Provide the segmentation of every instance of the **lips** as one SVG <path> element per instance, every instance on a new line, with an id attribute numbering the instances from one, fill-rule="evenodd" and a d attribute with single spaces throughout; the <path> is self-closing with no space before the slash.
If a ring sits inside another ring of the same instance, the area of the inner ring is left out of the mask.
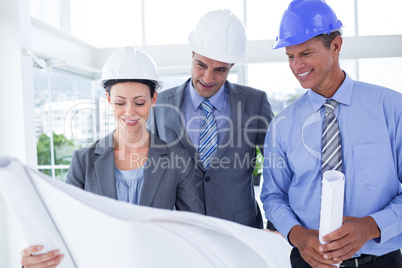
<path id="1" fill-rule="evenodd" d="M 307 71 L 306 72 L 297 74 L 300 78 L 303 78 L 308 75 L 313 71 L 311 70 Z"/>
<path id="2" fill-rule="evenodd" d="M 137 124 L 139 120 L 140 119 L 134 120 L 130 120 L 122 118 L 121 118 L 124 123 L 128 126 L 133 126 Z"/>
<path id="3" fill-rule="evenodd" d="M 215 84 L 207 85 L 203 83 L 200 81 L 198 81 L 203 88 L 209 89 L 213 87 L 214 87 Z"/>

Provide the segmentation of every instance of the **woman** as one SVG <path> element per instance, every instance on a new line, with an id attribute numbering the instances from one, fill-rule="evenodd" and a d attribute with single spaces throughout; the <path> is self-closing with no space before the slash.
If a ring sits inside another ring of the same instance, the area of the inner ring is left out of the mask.
<path id="1" fill-rule="evenodd" d="M 146 129 L 146 122 L 149 116 L 151 107 L 155 105 L 157 98 L 157 89 L 161 88 L 161 82 L 158 78 L 153 60 L 146 54 L 130 46 L 111 55 L 104 65 L 100 87 L 106 91 L 106 97 L 116 120 L 117 129 L 88 148 L 76 150 L 73 155 L 66 182 L 91 192 L 135 204 L 159 208 L 183 210 L 204 214 L 204 208 L 193 180 L 194 172 L 194 165 L 188 162 L 189 156 L 186 151 L 165 143 Z M 58 265 L 63 257 L 57 250 L 44 254 L 32 256 L 32 254 L 40 251 L 41 247 L 33 246 L 23 250 L 21 263 L 25 268 L 32 267 L 54 267 Z"/>

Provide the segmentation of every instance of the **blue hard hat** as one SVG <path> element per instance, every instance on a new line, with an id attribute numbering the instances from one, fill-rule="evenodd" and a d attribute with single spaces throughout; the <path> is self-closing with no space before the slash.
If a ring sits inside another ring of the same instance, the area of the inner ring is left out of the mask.
<path id="1" fill-rule="evenodd" d="M 332 8 L 323 0 L 293 0 L 289 5 L 288 9 L 283 14 L 278 35 L 275 44 L 271 47 L 274 49 L 290 46 L 302 43 L 316 36 L 324 33 L 328 34 L 335 30 L 342 28 L 343 26 L 342 22 L 337 17 Z"/>

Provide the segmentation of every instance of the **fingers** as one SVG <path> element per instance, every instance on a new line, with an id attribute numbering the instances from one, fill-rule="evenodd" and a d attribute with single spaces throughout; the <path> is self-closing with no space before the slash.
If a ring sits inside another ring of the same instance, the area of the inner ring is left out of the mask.
<path id="1" fill-rule="evenodd" d="M 24 268 L 47 268 L 56 267 L 61 261 L 64 257 L 64 255 L 60 254 L 60 251 L 58 250 L 51 251 L 47 253 L 43 254 L 33 255 L 31 254 L 37 253 L 44 248 L 41 246 L 33 246 L 27 248 L 22 251 L 21 256 L 22 254 L 21 263 Z"/>
<path id="2" fill-rule="evenodd" d="M 29 256 L 35 253 L 40 252 L 43 248 L 43 246 L 30 246 L 32 247 L 25 248 L 21 253 L 22 256 Z"/>
<path id="3" fill-rule="evenodd" d="M 333 267 L 333 265 L 338 263 L 338 262 L 331 259 L 324 259 L 322 255 L 315 250 L 314 248 L 310 248 L 303 252 L 300 252 L 300 253 L 304 260 L 308 263 L 313 267 Z"/>

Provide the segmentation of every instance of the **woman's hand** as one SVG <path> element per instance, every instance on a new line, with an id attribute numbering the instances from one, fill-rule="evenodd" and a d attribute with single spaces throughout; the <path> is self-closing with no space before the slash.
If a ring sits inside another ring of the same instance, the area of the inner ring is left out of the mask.
<path id="1" fill-rule="evenodd" d="M 22 254 L 21 263 L 24 268 L 48 268 L 57 267 L 60 263 L 64 256 L 62 253 L 61 255 L 59 250 L 57 250 L 51 251 L 47 253 L 43 254 L 33 255 L 34 254 L 41 251 L 43 248 L 43 246 L 33 246 L 26 248 L 22 251 L 21 256 Z"/>

